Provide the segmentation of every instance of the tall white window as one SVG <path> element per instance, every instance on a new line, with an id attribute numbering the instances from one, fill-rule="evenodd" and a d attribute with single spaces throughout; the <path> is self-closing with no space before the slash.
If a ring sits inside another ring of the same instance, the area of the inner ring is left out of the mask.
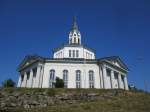
<path id="1" fill-rule="evenodd" d="M 64 86 L 64 88 L 67 88 L 68 86 L 68 70 L 64 70 L 63 73 Z"/>
<path id="2" fill-rule="evenodd" d="M 54 88 L 55 86 L 55 70 L 51 69 L 53 70 L 50 70 L 50 80 L 49 83 L 50 81 L 49 86 L 50 88 Z"/>
<path id="3" fill-rule="evenodd" d="M 78 70 L 76 72 L 76 88 L 81 88 L 81 72 L 82 71 Z"/>
<path id="4" fill-rule="evenodd" d="M 93 71 L 89 71 L 89 88 L 94 88 L 94 72 Z"/>
<path id="5" fill-rule="evenodd" d="M 79 50 L 76 50 L 76 56 L 78 59 L 79 55 Z"/>

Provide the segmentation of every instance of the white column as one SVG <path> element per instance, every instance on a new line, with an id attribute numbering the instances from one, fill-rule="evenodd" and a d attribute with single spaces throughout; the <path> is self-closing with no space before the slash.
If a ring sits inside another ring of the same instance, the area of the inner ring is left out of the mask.
<path id="1" fill-rule="evenodd" d="M 99 71 L 100 83 L 100 88 L 103 88 L 103 83 L 102 72 L 102 68 L 103 67 L 99 66 Z"/>
<path id="2" fill-rule="evenodd" d="M 39 88 L 40 80 L 41 70 L 41 66 L 37 66 L 37 71 L 36 78 L 36 82 L 35 87 L 38 88 Z"/>
<path id="3" fill-rule="evenodd" d="M 107 76 L 106 67 L 104 66 L 102 67 L 103 71 L 103 82 L 104 82 L 103 86 L 106 90 L 107 86 L 107 83 L 106 74 Z"/>
<path id="4" fill-rule="evenodd" d="M 22 84 L 22 87 L 26 87 L 27 81 L 27 76 L 26 72 L 24 72 L 24 76 Z"/>
<path id="5" fill-rule="evenodd" d="M 114 77 L 114 72 L 115 71 L 111 70 L 111 82 L 112 88 L 115 88 Z"/>
<path id="6" fill-rule="evenodd" d="M 41 66 L 40 75 L 40 80 L 39 87 L 42 88 L 43 77 L 44 67 L 45 66 Z"/>
<path id="7" fill-rule="evenodd" d="M 27 76 L 26 87 L 29 88 L 30 75 L 30 73 L 28 71 L 26 74 Z"/>
<path id="8" fill-rule="evenodd" d="M 21 75 L 20 73 L 18 82 L 17 87 L 21 87 Z"/>
<path id="9" fill-rule="evenodd" d="M 121 75 L 122 74 L 118 73 L 118 81 L 119 89 L 123 88 L 120 86 L 122 85 L 121 82 Z"/>
<path id="10" fill-rule="evenodd" d="M 124 82 L 125 90 L 128 90 L 128 87 L 127 76 L 124 76 Z"/>
<path id="11" fill-rule="evenodd" d="M 29 84 L 29 88 L 32 88 L 33 82 L 33 70 L 31 68 L 30 73 Z"/>

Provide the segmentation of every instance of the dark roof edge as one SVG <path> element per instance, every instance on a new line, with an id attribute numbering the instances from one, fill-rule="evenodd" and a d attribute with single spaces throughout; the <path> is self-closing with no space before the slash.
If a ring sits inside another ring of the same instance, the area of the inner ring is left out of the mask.
<path id="1" fill-rule="evenodd" d="M 61 62 L 64 61 L 71 61 L 69 62 L 74 61 L 81 62 L 85 62 L 89 63 L 87 62 L 92 63 L 90 62 L 94 63 L 101 62 L 105 62 L 109 59 L 119 59 L 123 65 L 124 65 L 126 70 L 129 71 L 128 67 L 126 66 L 119 56 L 115 56 L 105 57 L 97 59 L 91 59 L 77 58 L 48 58 L 36 55 L 29 55 L 25 56 L 25 57 L 21 63 L 21 65 L 20 63 L 17 69 L 18 71 L 20 67 L 21 68 L 25 62 L 27 60 L 33 58 L 31 59 L 35 59 L 35 62 L 39 61 L 37 62 L 41 61 L 39 62 L 55 61 Z"/>
<path id="2" fill-rule="evenodd" d="M 61 47 L 55 48 L 53 50 L 53 52 L 57 52 L 59 50 L 63 49 L 65 47 L 82 47 L 87 49 L 95 53 L 96 53 L 96 50 L 95 50 L 91 48 L 87 47 L 87 45 L 80 44 L 82 45 L 74 44 L 64 44 L 60 46 Z"/>

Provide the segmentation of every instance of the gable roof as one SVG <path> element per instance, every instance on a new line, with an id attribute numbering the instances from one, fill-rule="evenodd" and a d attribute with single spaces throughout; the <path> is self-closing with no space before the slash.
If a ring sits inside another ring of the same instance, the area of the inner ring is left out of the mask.
<path id="1" fill-rule="evenodd" d="M 114 61 L 118 63 L 123 69 L 128 70 L 129 70 L 127 66 L 121 59 L 119 56 L 109 56 L 111 57 L 106 57 L 98 59 L 100 61 L 104 60 L 108 62 L 114 64 L 111 62 L 115 62 Z"/>
<path id="2" fill-rule="evenodd" d="M 19 65 L 17 69 L 19 71 L 23 68 L 24 68 L 38 61 L 44 61 L 45 58 L 37 55 L 29 55 L 25 56 L 25 57 L 21 63 Z"/>
<path id="3" fill-rule="evenodd" d="M 53 49 L 53 52 L 56 52 L 64 48 L 65 47 L 82 47 L 90 51 L 95 53 L 95 50 L 91 48 L 87 47 L 87 45 L 83 45 L 82 43 L 82 45 L 74 44 L 62 44 L 60 47 L 56 48 Z"/>

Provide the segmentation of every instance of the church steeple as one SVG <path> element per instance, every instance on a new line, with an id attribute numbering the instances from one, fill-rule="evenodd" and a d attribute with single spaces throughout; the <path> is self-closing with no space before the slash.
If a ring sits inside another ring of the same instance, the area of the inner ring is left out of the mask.
<path id="1" fill-rule="evenodd" d="M 78 30 L 78 26 L 76 21 L 76 17 L 73 18 L 73 23 L 72 30 Z"/>
<path id="2" fill-rule="evenodd" d="M 69 36 L 69 44 L 73 44 L 80 45 L 81 43 L 81 34 L 80 34 L 76 20 L 76 16 L 75 18 L 74 16 L 73 23 Z"/>

